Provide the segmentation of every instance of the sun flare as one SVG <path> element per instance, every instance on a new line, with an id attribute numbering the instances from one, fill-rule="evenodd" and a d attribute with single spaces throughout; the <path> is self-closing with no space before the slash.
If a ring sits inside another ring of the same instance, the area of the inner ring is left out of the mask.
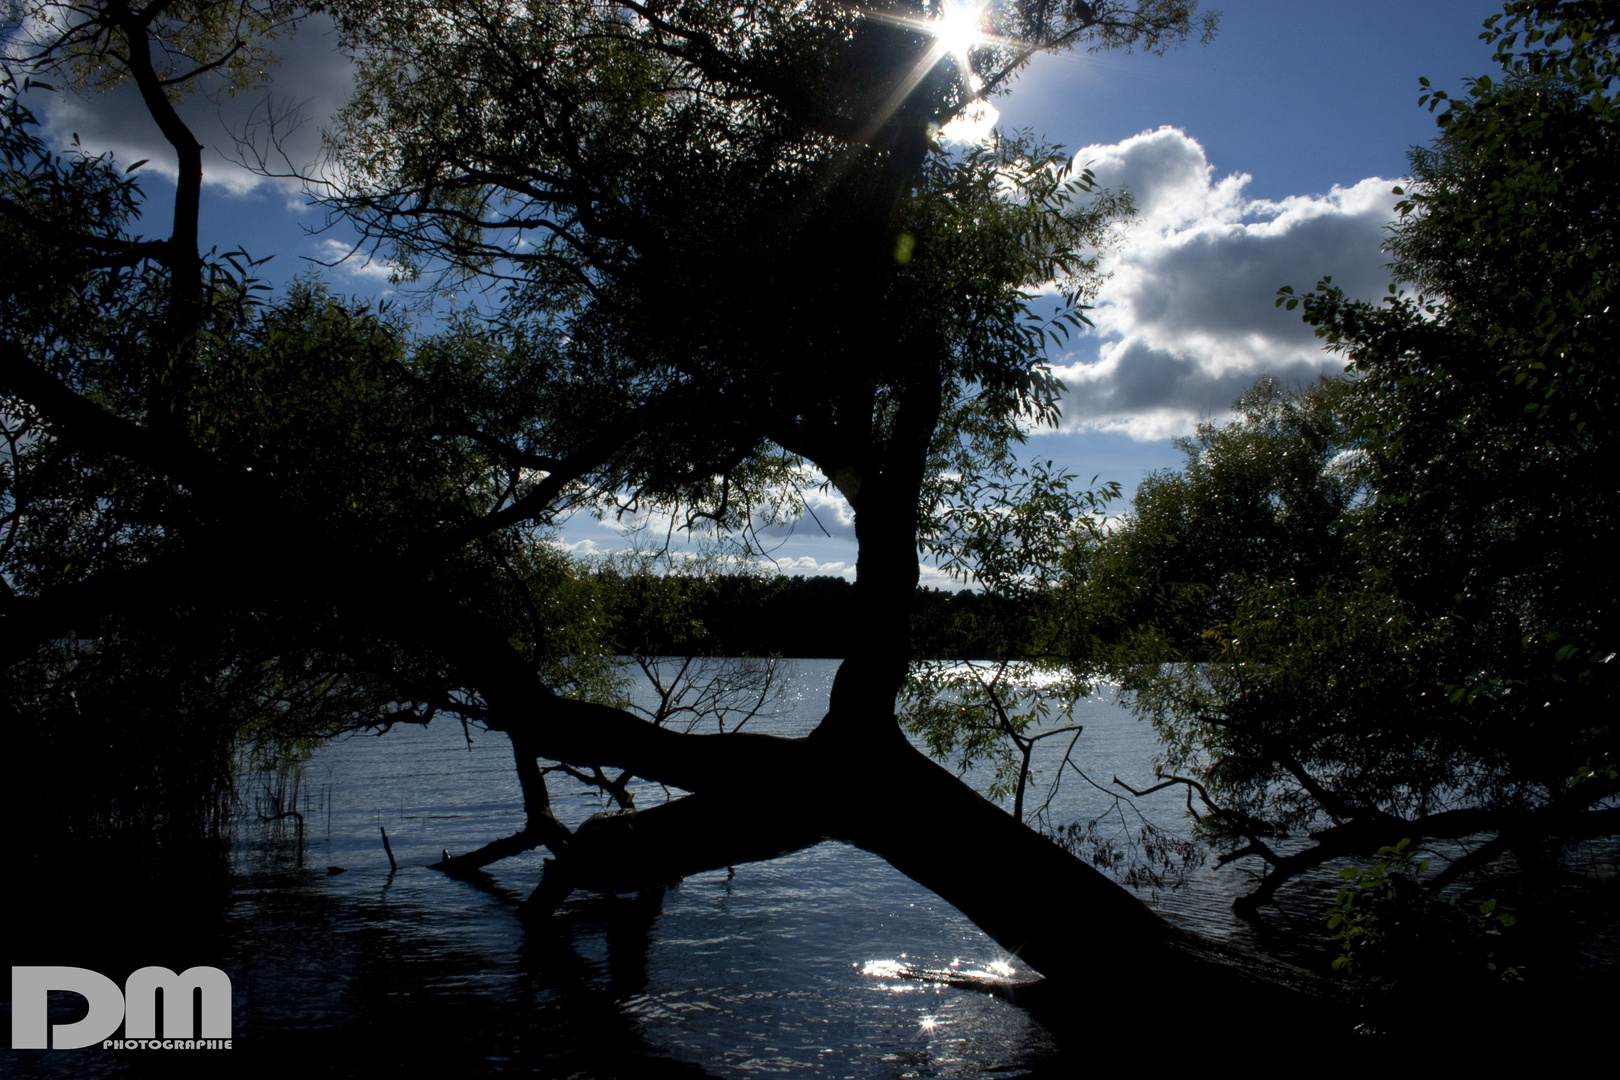
<path id="1" fill-rule="evenodd" d="M 929 30 L 935 37 L 942 52 L 965 62 L 969 51 L 987 40 L 983 28 L 984 14 L 989 5 L 987 0 L 944 0 L 938 18 L 929 26 Z"/>
<path id="2" fill-rule="evenodd" d="M 927 49 L 876 112 L 870 130 L 876 131 L 934 68 L 948 57 L 958 73 L 968 104 L 979 101 L 984 88 L 978 73 L 974 71 L 972 53 L 984 47 L 1009 48 L 1015 43 L 992 32 L 990 13 L 994 0 L 936 0 L 931 5 L 933 17 L 925 18 L 888 12 L 868 12 L 865 17 L 905 28 L 928 38 Z M 949 141 L 980 141 L 993 127 L 999 114 L 985 102 L 983 107 L 971 106 L 971 119 L 958 115 L 941 129 L 930 129 Z"/>

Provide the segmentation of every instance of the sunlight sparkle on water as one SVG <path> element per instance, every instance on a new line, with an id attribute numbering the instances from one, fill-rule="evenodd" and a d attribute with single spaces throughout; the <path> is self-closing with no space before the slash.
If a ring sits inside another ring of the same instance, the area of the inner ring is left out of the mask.
<path id="1" fill-rule="evenodd" d="M 881 988 L 893 993 L 912 993 L 922 988 L 911 981 L 917 976 L 915 966 L 905 962 L 905 954 L 898 960 L 871 960 L 860 966 L 862 976 L 899 980 L 895 983 Z"/>

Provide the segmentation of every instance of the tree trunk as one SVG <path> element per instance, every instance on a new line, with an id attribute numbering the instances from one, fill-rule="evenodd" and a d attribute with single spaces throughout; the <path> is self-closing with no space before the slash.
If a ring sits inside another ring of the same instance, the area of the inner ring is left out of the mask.
<path id="1" fill-rule="evenodd" d="M 697 790 L 695 794 L 639 812 L 598 815 L 583 825 L 557 856 L 531 906 L 547 913 L 575 886 L 619 893 L 659 887 L 690 874 L 776 857 L 828 838 L 870 850 L 953 905 L 995 941 L 1046 977 L 1044 983 L 1019 999 L 1052 1025 L 1062 1023 L 1081 1005 L 1092 1019 L 1109 1010 L 1136 1011 L 1145 998 L 1172 993 L 1197 1000 L 1196 1015 L 1177 1022 L 1210 1027 L 1261 1014 L 1289 1024 L 1348 1031 L 1355 1021 L 1337 987 L 1290 965 L 1172 927 L 1120 885 L 1013 818 L 911 746 L 892 723 L 876 737 L 785 739 L 757 735 L 673 736 L 658 754 L 619 728 L 611 738 L 622 750 L 611 763 Z M 723 760 L 725 781 L 708 768 Z"/>

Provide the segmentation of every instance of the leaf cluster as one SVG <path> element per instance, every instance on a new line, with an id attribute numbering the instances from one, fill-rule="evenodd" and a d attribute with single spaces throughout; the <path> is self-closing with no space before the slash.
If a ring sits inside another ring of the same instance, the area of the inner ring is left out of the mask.
<path id="1" fill-rule="evenodd" d="M 1053 418 L 1057 389 L 1043 361 L 1047 344 L 1085 325 L 1084 306 L 1097 280 L 1096 258 L 1130 204 L 1071 171 L 1057 148 L 1011 135 L 951 155 L 926 136 L 972 97 L 971 77 L 930 53 L 926 5 L 893 4 L 862 12 L 840 4 L 602 4 L 582 1 L 536 9 L 358 3 L 335 8 L 359 61 L 359 90 L 340 127 L 345 186 L 330 201 L 403 265 L 452 285 L 474 276 L 509 284 L 505 317 L 557 328 L 569 339 L 587 383 L 702 403 L 701 425 L 675 426 L 657 445 L 687 454 L 636 488 L 651 500 L 697 496 L 698 515 L 733 522 L 738 508 L 794 505 L 784 483 L 800 460 L 870 482 L 880 473 L 902 404 L 943 391 L 951 404 L 939 452 L 961 435 L 975 450 L 1019 438 L 1019 425 Z M 1004 8 L 1008 41 L 1029 34 L 1028 48 L 1135 42 L 1154 49 L 1189 31 L 1190 4 L 1063 6 L 1025 3 Z M 1037 314 L 1036 292 L 1053 281 L 1064 291 L 1053 312 Z M 973 51 L 975 64 L 995 62 L 1000 44 Z"/>
<path id="2" fill-rule="evenodd" d="M 8 5 L 1 28 L 8 43 L 8 61 L 36 72 L 54 72 L 65 76 L 76 89 L 106 91 L 128 78 L 136 67 L 151 66 L 162 92 L 174 99 L 207 84 L 233 95 L 259 87 L 266 78 L 266 70 L 277 62 L 269 43 L 292 28 L 309 7 L 280 0 L 195 0 L 134 6 L 126 0 L 94 0 L 78 3 L 55 0 L 22 0 Z"/>
<path id="3" fill-rule="evenodd" d="M 1518 924 L 1515 916 L 1500 908 L 1496 898 L 1461 903 L 1457 898 L 1442 900 L 1425 879 L 1430 862 L 1418 858 L 1412 840 L 1405 838 L 1377 850 L 1378 861 L 1368 866 L 1347 866 L 1338 875 L 1347 884 L 1339 890 L 1325 921 L 1340 952 L 1331 963 L 1334 970 L 1362 978 L 1404 1004 L 1415 1004 L 1432 992 L 1477 992 L 1495 983 L 1524 981 L 1526 967 L 1497 958 L 1504 945 L 1503 932 Z"/>
<path id="4" fill-rule="evenodd" d="M 195 810 L 205 830 L 218 826 L 238 739 L 289 745 L 359 727 L 422 721 L 445 710 L 476 720 L 487 708 L 457 658 L 401 613 L 405 589 L 420 611 L 444 610 L 450 596 L 480 608 L 483 629 L 551 687 L 591 698 L 617 693 L 595 589 L 545 537 L 546 513 L 498 516 L 533 495 L 574 448 L 571 431 L 547 427 L 559 346 L 460 324 L 419 342 L 393 313 L 340 300 L 308 280 L 265 304 L 237 253 L 215 264 L 200 323 L 180 354 L 161 333 L 170 279 L 138 256 L 142 242 L 125 231 L 138 216 L 140 189 L 105 158 L 50 154 L 34 133 L 25 107 L 6 102 L 1 227 L 18 252 L 66 253 L 6 282 L 11 296 L 0 318 L 7 358 L 0 479 L 0 578 L 9 628 L 24 610 L 43 613 L 60 635 L 5 669 L 8 702 L 39 721 L 28 737 L 92 793 L 60 822 L 64 828 L 165 827 Z M 541 496 L 552 514 L 591 494 L 583 471 Z M 22 794 L 41 790 L 28 776 L 11 776 Z"/>
<path id="5" fill-rule="evenodd" d="M 1497 831 L 1497 839 L 1447 873 L 1481 867 L 1511 845 L 1527 860 L 1551 850 L 1527 837 L 1581 837 L 1615 790 L 1601 766 L 1612 758 L 1611 736 L 1590 721 L 1613 710 L 1616 650 L 1613 474 L 1617 465 L 1612 374 L 1615 161 L 1611 91 L 1615 23 L 1606 5 L 1515 4 L 1489 26 L 1505 76 L 1471 81 L 1466 102 L 1431 92 L 1429 104 L 1448 103 L 1438 140 L 1412 153 L 1413 176 L 1389 241 L 1400 280 L 1381 304 L 1353 301 L 1326 279 L 1307 295 L 1281 289 L 1278 306 L 1301 312 L 1327 346 L 1347 359 L 1350 375 L 1286 397 L 1264 383 L 1239 402 L 1237 422 L 1200 427 L 1181 471 L 1149 478 L 1123 526 L 1080 558 L 1077 593 L 1093 612 L 1094 639 L 1074 649 L 1117 675 L 1166 738 L 1165 765 L 1191 772 L 1207 786 L 1205 828 L 1233 842 L 1231 857 L 1262 856 L 1285 877 L 1331 858 L 1413 837 Z M 1267 834 L 1311 831 L 1316 847 L 1288 856 L 1271 849 Z"/>

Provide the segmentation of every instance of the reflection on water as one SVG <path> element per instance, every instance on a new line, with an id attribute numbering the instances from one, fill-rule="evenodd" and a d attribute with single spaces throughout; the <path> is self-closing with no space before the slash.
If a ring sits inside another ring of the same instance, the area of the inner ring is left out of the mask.
<path id="1" fill-rule="evenodd" d="M 409 865 L 390 875 L 379 846 L 367 866 L 339 876 L 243 865 L 229 923 L 237 933 L 222 964 L 236 981 L 238 1049 L 298 1058 L 306 1045 L 324 1047 L 324 1067 L 338 1073 L 367 1064 L 352 1049 L 364 1045 L 377 1061 L 443 1060 L 465 1075 L 516 1072 L 598 1077 L 657 1075 L 646 1058 L 666 1059 L 658 1069 L 687 1063 L 715 1076 L 769 1075 L 809 1068 L 833 1077 L 972 1076 L 1019 1071 L 1051 1054 L 1051 1039 L 1015 1005 L 968 987 L 997 978 L 1012 983 L 1031 977 L 953 911 L 864 851 L 828 844 L 772 862 L 696 876 L 661 894 L 571 897 L 551 926 L 524 929 L 514 914 L 521 892 L 492 879 L 479 889 Z M 866 959 L 896 956 L 892 970 Z"/>
<path id="2" fill-rule="evenodd" d="M 368 1075 L 401 1066 L 417 1074 L 431 1065 L 474 1077 L 510 1074 L 593 1077 L 781 1075 L 809 1071 L 832 1078 L 1015 1075 L 1054 1059 L 1050 1034 L 997 992 L 1035 978 L 950 907 L 867 852 L 830 842 L 769 862 L 695 876 L 668 890 L 629 896 L 574 895 L 544 925 L 524 927 L 515 910 L 539 877 L 542 855 L 536 851 L 495 865 L 475 882 L 459 881 L 425 868 L 445 851 L 465 852 L 522 826 L 521 800 L 504 737 L 435 727 L 346 740 L 327 749 L 306 769 L 300 803 L 306 821 L 301 865 L 291 833 L 250 829 L 233 853 L 228 897 L 207 960 L 142 954 L 137 964 L 216 963 L 234 979 L 234 1066 L 284 1066 L 315 1075 Z M 1094 776 L 1150 777 L 1151 734 L 1104 701 L 1086 700 L 1081 751 Z M 172 1075 L 219 1065 L 165 1054 L 160 1065 L 85 1051 L 36 1055 L 20 1064 L 38 1075 Z M 1206 872 L 1189 889 L 1155 901 L 1171 916 L 1214 933 L 1235 933 L 1228 891 Z M 810 661 L 799 665 L 796 709 L 756 729 L 802 735 L 819 719 L 835 663 Z M 1052 816 L 1062 822 L 1101 813 L 1108 796 L 1076 782 L 1061 792 Z M 603 806 L 582 789 L 554 792 L 560 816 L 574 824 Z M 400 869 L 391 873 L 378 828 L 386 827 Z M 637 792 L 641 805 L 666 797 L 654 784 Z M 1173 792 L 1162 804 L 1164 824 L 1179 817 Z M 766 811 L 739 798 L 738 814 Z"/>
<path id="3" fill-rule="evenodd" d="M 1039 979 L 1038 974 L 1011 960 L 995 960 L 981 964 L 954 959 L 946 967 L 930 967 L 908 960 L 904 953 L 897 960 L 873 960 L 861 965 L 861 973 L 869 977 L 898 980 L 886 988 L 896 992 L 903 992 L 924 983 L 942 983 L 953 986 L 978 988 L 991 991 L 1031 984 Z"/>

